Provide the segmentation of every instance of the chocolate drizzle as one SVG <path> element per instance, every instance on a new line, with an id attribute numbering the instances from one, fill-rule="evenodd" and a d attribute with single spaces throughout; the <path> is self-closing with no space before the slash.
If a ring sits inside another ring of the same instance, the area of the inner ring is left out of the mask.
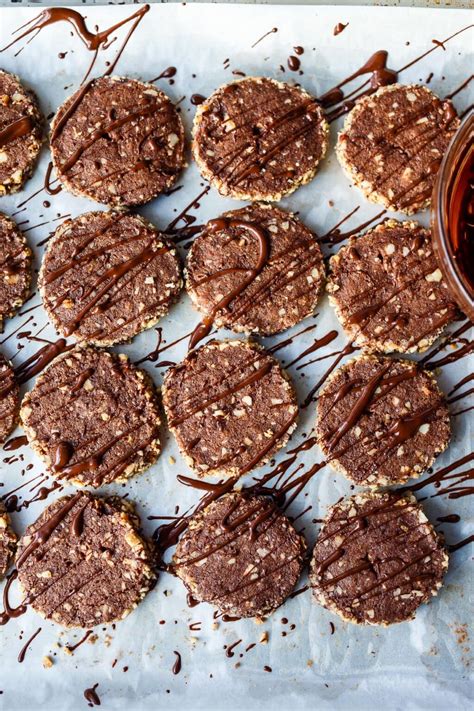
<path id="1" fill-rule="evenodd" d="M 42 629 L 40 626 L 36 631 L 28 640 L 24 645 L 20 651 L 18 657 L 18 662 L 22 664 L 24 660 L 28 649 L 31 644 L 41 631 Z"/>
<path id="2" fill-rule="evenodd" d="M 91 687 L 84 690 L 84 697 L 88 703 L 89 707 L 102 705 L 99 697 L 97 691 L 96 691 L 99 685 L 98 682 Z"/>
<path id="3" fill-rule="evenodd" d="M 36 126 L 36 124 L 30 116 L 26 116 L 18 119 L 13 122 L 0 131 L 0 148 L 2 148 L 9 143 L 21 137 L 28 135 Z"/>
<path id="4" fill-rule="evenodd" d="M 133 14 L 104 30 L 93 32 L 88 29 L 84 18 L 78 11 L 71 8 L 59 7 L 47 8 L 15 31 L 16 37 L 8 44 L 0 50 L 1 53 L 11 47 L 21 40 L 34 33 L 35 38 L 44 28 L 59 22 L 66 22 L 72 25 L 75 33 L 82 41 L 88 50 L 94 53 L 93 58 L 83 81 L 87 79 L 95 63 L 100 49 L 104 49 L 111 44 L 110 37 L 112 33 L 128 23 L 133 23 L 115 58 L 106 71 L 104 75 L 111 75 L 131 36 L 144 16 L 151 8 L 147 4 L 137 10 Z M 19 34 L 16 33 L 26 27 L 25 31 Z"/>

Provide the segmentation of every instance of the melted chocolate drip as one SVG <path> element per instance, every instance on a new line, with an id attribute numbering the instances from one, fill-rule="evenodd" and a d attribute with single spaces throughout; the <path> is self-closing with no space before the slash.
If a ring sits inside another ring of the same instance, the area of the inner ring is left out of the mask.
<path id="1" fill-rule="evenodd" d="M 177 651 L 172 652 L 175 654 L 176 658 L 175 662 L 172 668 L 172 672 L 176 675 L 179 674 L 182 668 L 182 662 L 180 653 Z"/>
<path id="2" fill-rule="evenodd" d="M 84 697 L 88 703 L 89 707 L 102 705 L 96 690 L 99 684 L 97 683 L 90 688 L 85 689 L 84 693 Z"/>
<path id="3" fill-rule="evenodd" d="M 36 631 L 28 640 L 24 645 L 20 651 L 18 657 L 18 661 L 19 663 L 23 663 L 24 659 L 25 659 L 26 653 L 29 647 L 33 641 L 38 635 L 41 631 L 42 629 L 40 626 Z"/>

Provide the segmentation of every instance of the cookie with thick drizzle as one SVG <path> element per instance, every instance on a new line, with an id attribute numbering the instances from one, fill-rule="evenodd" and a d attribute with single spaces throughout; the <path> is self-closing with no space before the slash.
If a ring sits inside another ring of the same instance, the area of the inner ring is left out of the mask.
<path id="1" fill-rule="evenodd" d="M 144 470 L 156 461 L 161 449 L 159 435 L 160 418 L 156 392 L 153 383 L 146 373 L 132 365 L 125 355 L 112 353 L 91 347 L 79 346 L 58 356 L 39 376 L 33 388 L 23 399 L 20 414 L 22 424 L 31 446 L 46 464 L 50 472 L 61 481 L 97 487 L 117 480 L 121 481 Z"/>
<path id="2" fill-rule="evenodd" d="M 381 486 L 398 484 L 418 476 L 434 463 L 435 458 L 448 447 L 451 433 L 449 413 L 445 398 L 431 373 L 422 369 L 413 361 L 374 356 L 360 356 L 346 363 L 330 376 L 319 395 L 316 431 L 319 445 L 332 465 L 355 483 L 362 486 Z"/>
<path id="3" fill-rule="evenodd" d="M 16 76 L 0 70 L 0 196 L 19 191 L 33 172 L 42 145 L 43 133 L 43 117 L 35 94 L 30 90 L 25 89 Z"/>
<path id="4" fill-rule="evenodd" d="M 360 494 L 344 499 L 331 507 L 323 524 L 314 548 L 310 572 L 311 587 L 316 601 L 349 622 L 385 626 L 413 618 L 418 607 L 437 594 L 448 566 L 448 556 L 437 533 L 413 495 L 387 491 Z"/>
<path id="5" fill-rule="evenodd" d="M 113 206 L 131 206 L 145 203 L 171 187 L 184 165 L 184 129 L 179 115 L 170 99 L 152 84 L 147 84 L 134 79 L 115 77 L 104 77 L 88 81 L 59 108 L 53 120 L 50 141 L 52 158 L 58 179 L 70 192 Z"/>
<path id="6" fill-rule="evenodd" d="M 250 495 L 238 492 L 231 492 L 219 498 L 190 519 L 188 528 L 178 543 L 172 562 L 172 569 L 182 580 L 195 600 L 215 605 L 221 612 L 241 617 L 261 617 L 274 611 L 292 592 L 301 574 L 306 546 L 303 537 L 297 533 L 288 519 L 269 497 Z"/>
<path id="7" fill-rule="evenodd" d="M 193 243 L 186 264 L 186 288 L 191 298 L 203 316 L 203 321 L 239 332 L 272 335 L 295 325 L 314 311 L 324 282 L 324 265 L 321 250 L 312 232 L 292 214 L 268 204 L 255 203 L 249 206 L 225 213 L 207 224 Z"/>
<path id="8" fill-rule="evenodd" d="M 177 298 L 182 285 L 180 264 L 176 249 L 153 225 L 139 216 L 120 211 L 87 213 L 63 223 L 48 244 L 39 275 L 39 287 L 45 309 L 57 330 L 65 336 L 73 335 L 79 341 L 104 346 L 126 341 L 157 322 Z"/>
<path id="9" fill-rule="evenodd" d="M 200 476 L 218 474 L 229 476 L 242 475 L 267 462 L 287 441 L 296 424 L 298 409 L 294 387 L 276 359 L 262 348 L 252 342 L 212 340 L 188 354 L 184 361 L 168 370 L 163 381 L 163 402 L 170 429 L 174 433 L 179 447 L 189 464 Z"/>
<path id="10" fill-rule="evenodd" d="M 247 77 L 221 87 L 198 106 L 194 122 L 193 137 L 193 155 L 203 176 L 223 195 L 244 200 L 278 201 L 312 179 L 326 152 L 328 141 L 328 126 L 318 102 L 303 89 L 265 77 Z"/>

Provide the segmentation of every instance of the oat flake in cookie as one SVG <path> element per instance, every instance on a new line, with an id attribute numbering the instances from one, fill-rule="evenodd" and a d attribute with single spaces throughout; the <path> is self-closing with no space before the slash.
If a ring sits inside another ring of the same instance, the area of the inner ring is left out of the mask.
<path id="1" fill-rule="evenodd" d="M 169 425 L 177 440 L 179 448 L 191 467 L 199 474 L 241 475 L 266 462 L 285 444 L 296 425 L 298 409 L 293 386 L 275 358 L 254 343 L 241 341 L 212 341 L 188 354 L 183 362 L 167 370 L 163 385 L 163 401 Z"/>
<path id="2" fill-rule="evenodd" d="M 86 628 L 122 619 L 132 611 L 155 582 L 149 546 L 141 537 L 136 527 L 136 517 L 130 504 L 118 499 L 100 499 L 85 491 L 58 499 L 44 510 L 36 522 L 30 525 L 20 540 L 16 560 L 20 583 L 31 606 L 44 617 L 64 626 Z"/>
<path id="3" fill-rule="evenodd" d="M 50 471 L 59 479 L 81 485 L 100 486 L 117 480 L 121 481 L 147 468 L 155 462 L 160 451 L 159 432 L 160 419 L 155 388 L 146 373 L 133 366 L 125 355 L 113 354 L 90 347 L 78 347 L 57 357 L 38 378 L 32 391 L 28 392 L 22 401 L 20 417 L 30 445 L 46 463 Z"/>
<path id="4" fill-rule="evenodd" d="M 17 537 L 11 526 L 10 518 L 3 505 L 0 501 L 0 581 L 5 576 L 9 568 L 16 549 Z"/>
<path id="5" fill-rule="evenodd" d="M 314 311 L 324 281 L 324 266 L 320 248 L 313 234 L 293 215 L 271 205 L 257 203 L 238 210 L 231 211 L 208 223 L 192 245 L 186 265 L 188 294 L 207 321 L 233 330 L 271 335 L 295 325 Z"/>
<path id="6" fill-rule="evenodd" d="M 319 163 L 326 153 L 328 139 L 328 125 L 316 100 L 301 88 L 267 78 L 248 77 L 221 87 L 197 108 L 193 132 L 193 154 L 203 176 L 223 195 L 244 200 L 262 200 L 277 201 L 314 177 Z"/>
<path id="7" fill-rule="evenodd" d="M 19 386 L 14 373 L 13 369 L 6 359 L 0 353 L 0 444 L 4 443 L 17 424 L 20 405 L 20 397 Z"/>
<path id="8" fill-rule="evenodd" d="M 63 223 L 48 244 L 39 276 L 39 286 L 45 308 L 54 326 L 65 336 L 72 335 L 78 340 L 104 346 L 129 340 L 135 335 L 156 323 L 167 311 L 172 302 L 176 300 L 182 285 L 179 260 L 173 245 L 161 235 L 153 225 L 136 215 L 115 211 L 109 212 L 91 212 Z"/>
<path id="9" fill-rule="evenodd" d="M 330 463 L 355 483 L 362 486 L 381 486 L 402 483 L 426 470 L 447 446 L 451 435 L 448 406 L 431 373 L 422 369 L 413 361 L 373 356 L 361 356 L 348 362 L 331 375 L 318 398 L 317 436 L 319 445 Z"/>
<path id="10" fill-rule="evenodd" d="M 457 312 L 446 282 L 438 266 L 433 249 L 430 231 L 421 227 L 415 222 L 400 222 L 388 220 L 365 234 L 351 239 L 330 261 L 331 271 L 327 288 L 330 300 L 345 331 L 354 344 L 362 347 L 369 352 L 420 352 L 426 350 L 441 333 Z"/>
<path id="11" fill-rule="evenodd" d="M 14 221 L 0 212 L 0 333 L 3 329 L 3 320 L 13 315 L 18 308 L 25 302 L 30 290 L 32 266 L 32 254 L 23 235 Z"/>
<path id="12" fill-rule="evenodd" d="M 306 546 L 303 538 L 295 530 L 285 515 L 278 509 L 270 498 L 233 492 L 223 496 L 192 517 L 187 530 L 179 541 L 171 566 L 196 600 L 213 604 L 222 612 L 241 617 L 260 617 L 270 613 L 283 603 L 293 590 L 301 574 Z"/>
<path id="13" fill-rule="evenodd" d="M 52 122 L 51 143 L 52 158 L 58 177 L 65 187 L 75 194 L 114 206 L 131 206 L 145 203 L 169 188 L 175 181 L 184 164 L 184 131 L 180 117 L 170 99 L 153 85 L 127 78 L 103 77 L 88 82 L 61 106 Z"/>
<path id="14" fill-rule="evenodd" d="M 316 542 L 311 563 L 310 580 L 315 600 L 344 619 L 353 623 L 387 625 L 412 619 L 419 605 L 429 600 L 442 587 L 442 580 L 448 566 L 448 557 L 436 532 L 413 495 L 387 491 L 383 492 L 358 494 L 335 504 L 329 511 Z"/>
<path id="15" fill-rule="evenodd" d="M 43 117 L 40 111 L 36 97 L 33 92 L 24 88 L 16 76 L 0 70 L 0 196 L 20 190 L 27 179 L 33 171 L 41 147 L 43 130 Z"/>
<path id="16" fill-rule="evenodd" d="M 435 178 L 448 145 L 460 123 L 451 101 L 440 99 L 425 86 L 393 84 L 380 89 L 372 95 L 360 99 L 347 117 L 343 129 L 339 134 L 336 150 L 339 161 L 347 175 L 369 200 L 383 205 L 390 210 L 412 214 L 428 206 L 430 202 Z"/>

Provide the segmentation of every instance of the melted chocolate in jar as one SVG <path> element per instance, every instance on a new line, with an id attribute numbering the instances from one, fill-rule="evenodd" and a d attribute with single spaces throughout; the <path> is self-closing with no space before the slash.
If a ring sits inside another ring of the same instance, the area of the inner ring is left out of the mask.
<path id="1" fill-rule="evenodd" d="M 473 299 L 474 297 L 474 144 L 471 144 L 463 161 L 461 168 L 454 177 L 450 192 L 451 197 L 448 208 L 448 219 L 449 235 L 453 249 L 453 253 L 458 269 L 462 274 Z"/>

